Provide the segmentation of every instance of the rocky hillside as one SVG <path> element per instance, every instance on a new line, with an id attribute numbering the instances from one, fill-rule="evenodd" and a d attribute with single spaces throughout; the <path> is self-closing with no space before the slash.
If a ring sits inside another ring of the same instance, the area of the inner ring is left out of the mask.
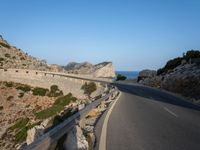
<path id="1" fill-rule="evenodd" d="M 157 71 L 157 75 L 156 76 L 155 71 L 146 71 L 145 75 L 144 72 L 139 74 L 138 81 L 139 83 L 144 84 L 150 86 L 161 88 L 175 93 L 178 93 L 195 101 L 200 100 L 200 51 L 196 51 L 192 50 L 190 51 L 189 51 L 181 57 L 178 57 L 167 62 L 165 66 Z M 153 74 L 151 73 L 154 72 Z"/>
<path id="2" fill-rule="evenodd" d="M 87 62 L 80 63 L 72 62 L 67 65 L 63 67 L 64 69 L 70 73 L 79 74 L 88 74 L 92 75 L 96 77 L 105 77 L 114 78 L 115 76 L 115 72 L 114 67 L 112 63 L 113 62 L 105 62 L 94 65 L 91 64 Z"/>
<path id="3" fill-rule="evenodd" d="M 31 56 L 24 52 L 22 50 L 10 45 L 6 40 L 5 41 L 1 35 L 0 37 L 0 68 L 8 69 L 9 68 L 27 69 L 38 70 L 46 71 L 61 72 L 65 72 L 77 74 L 88 74 L 92 75 L 96 77 L 111 77 L 111 78 L 115 77 L 115 73 L 113 64 L 110 62 L 104 62 L 99 64 L 93 65 L 87 62 L 81 63 L 77 63 L 73 62 L 68 64 L 68 65 L 62 67 L 58 65 L 54 64 L 50 65 L 44 60 L 40 60 L 36 58 Z"/>
<path id="4" fill-rule="evenodd" d="M 60 71 L 58 72 L 63 71 L 63 69 L 57 65 L 48 65 L 45 60 L 40 60 L 34 57 L 30 56 L 26 53 L 22 51 L 22 50 L 10 45 L 6 40 L 5 41 L 1 35 L 0 37 L 0 68 L 6 68 L 4 69 L 11 68 L 28 69 L 38 70 L 47 71 L 56 71 L 54 72 Z"/>

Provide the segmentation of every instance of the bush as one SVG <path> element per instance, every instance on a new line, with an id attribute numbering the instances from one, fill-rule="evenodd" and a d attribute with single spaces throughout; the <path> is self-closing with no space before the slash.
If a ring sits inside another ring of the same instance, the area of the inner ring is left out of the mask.
<path id="1" fill-rule="evenodd" d="M 11 46 L 5 43 L 1 42 L 0 41 L 0 45 L 6 48 L 11 48 Z"/>
<path id="2" fill-rule="evenodd" d="M 36 87 L 36 88 L 33 89 L 33 95 L 43 96 L 47 95 L 46 94 L 49 90 L 48 89 Z"/>
<path id="3" fill-rule="evenodd" d="M 52 107 L 46 109 L 36 113 L 37 114 L 35 114 L 38 119 L 45 119 L 55 115 L 59 112 L 64 109 L 65 106 L 71 104 L 69 103 L 76 100 L 75 96 L 74 98 L 70 92 L 69 94 L 58 98 L 59 99 L 56 99 Z"/>
<path id="4" fill-rule="evenodd" d="M 89 98 L 90 96 L 93 92 L 97 90 L 97 87 L 95 83 L 93 82 L 89 82 L 88 84 L 87 82 L 80 88 L 84 90 L 84 94 L 86 94 Z"/>
<path id="5" fill-rule="evenodd" d="M 10 54 L 6 53 L 5 56 L 5 57 L 10 58 L 11 57 Z"/>
<path id="6" fill-rule="evenodd" d="M 0 62 L 4 61 L 5 59 L 1 57 L 0 58 Z"/>
<path id="7" fill-rule="evenodd" d="M 0 110 L 3 110 L 4 107 L 2 106 L 0 106 Z"/>
<path id="8" fill-rule="evenodd" d="M 186 60 L 188 60 L 192 58 L 200 58 L 200 51 L 196 50 L 189 50 L 191 51 L 187 51 L 185 56 Z"/>
<path id="9" fill-rule="evenodd" d="M 31 89 L 31 87 L 27 85 L 23 85 L 19 86 L 15 89 L 20 90 L 21 90 L 25 92 L 29 92 Z"/>
<path id="10" fill-rule="evenodd" d="M 5 86 L 8 87 L 13 87 L 14 83 L 13 85 L 13 82 L 4 82 Z"/>
<path id="11" fill-rule="evenodd" d="M 121 74 L 118 74 L 116 80 L 117 81 L 122 80 L 126 80 L 127 77 Z"/>
<path id="12" fill-rule="evenodd" d="M 62 94 L 64 93 L 60 90 L 59 89 L 57 85 L 52 85 L 50 88 L 50 93 L 49 91 L 48 96 L 52 97 L 56 97 L 64 95 Z"/>

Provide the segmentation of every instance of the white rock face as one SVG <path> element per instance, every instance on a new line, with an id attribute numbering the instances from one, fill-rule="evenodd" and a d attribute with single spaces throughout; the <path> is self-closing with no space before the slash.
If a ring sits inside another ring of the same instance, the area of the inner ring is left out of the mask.
<path id="1" fill-rule="evenodd" d="M 115 72 L 114 67 L 112 63 L 113 62 L 104 62 L 94 65 L 91 64 L 87 62 L 79 63 L 71 62 L 73 63 L 70 63 L 66 66 L 64 67 L 66 71 L 69 71 L 67 72 L 77 74 L 81 74 L 94 75 L 92 76 L 97 77 L 114 78 L 115 76 Z"/>
<path id="2" fill-rule="evenodd" d="M 29 130 L 28 129 L 26 141 L 27 145 L 31 144 L 33 142 L 37 139 L 44 134 L 44 131 L 46 127 L 47 127 L 49 123 L 52 118 L 48 118 L 50 119 L 45 119 L 41 124 L 34 127 Z"/>
<path id="3" fill-rule="evenodd" d="M 64 143 L 64 148 L 67 150 L 88 150 L 89 146 L 87 141 L 80 127 L 79 126 L 75 126 L 68 134 L 66 139 Z"/>
<path id="4" fill-rule="evenodd" d="M 97 77 L 105 77 L 114 78 L 115 76 L 115 72 L 113 64 L 110 62 L 107 62 L 103 63 L 95 65 L 95 69 L 94 76 Z"/>
<path id="5" fill-rule="evenodd" d="M 29 130 L 28 129 L 26 141 L 27 145 L 31 144 L 33 142 L 38 138 L 43 135 L 44 127 L 40 126 L 35 126 L 35 127 Z"/>

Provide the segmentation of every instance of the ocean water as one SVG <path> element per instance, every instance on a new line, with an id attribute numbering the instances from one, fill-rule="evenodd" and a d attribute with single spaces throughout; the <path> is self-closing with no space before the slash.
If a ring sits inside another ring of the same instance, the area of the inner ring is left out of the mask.
<path id="1" fill-rule="evenodd" d="M 127 77 L 127 79 L 136 79 L 138 77 L 139 71 L 115 71 L 117 77 L 118 74 L 121 74 Z"/>

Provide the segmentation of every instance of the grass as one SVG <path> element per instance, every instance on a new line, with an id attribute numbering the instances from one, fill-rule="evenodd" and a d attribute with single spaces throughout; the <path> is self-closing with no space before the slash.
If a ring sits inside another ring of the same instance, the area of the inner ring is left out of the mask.
<path id="1" fill-rule="evenodd" d="M 21 119 L 17 121 L 14 125 L 9 128 L 9 130 L 14 131 L 14 129 L 16 134 L 14 135 L 14 139 L 15 143 L 17 143 L 25 140 L 26 139 L 28 130 L 34 127 L 35 126 L 40 124 L 42 122 L 38 122 L 33 124 L 28 124 L 29 120 L 28 118 L 21 118 Z"/>
<path id="2" fill-rule="evenodd" d="M 29 121 L 29 119 L 27 118 L 21 118 L 21 119 L 17 121 L 14 125 L 9 128 L 10 130 L 14 130 L 20 128 L 27 126 L 26 125 Z"/>
<path id="3" fill-rule="evenodd" d="M 55 115 L 60 112 L 60 111 L 64 109 L 65 106 L 71 104 L 69 103 L 76 100 L 75 96 L 74 98 L 70 92 L 69 94 L 61 97 L 57 98 L 52 106 L 35 114 L 36 118 L 41 119 L 45 119 Z"/>

